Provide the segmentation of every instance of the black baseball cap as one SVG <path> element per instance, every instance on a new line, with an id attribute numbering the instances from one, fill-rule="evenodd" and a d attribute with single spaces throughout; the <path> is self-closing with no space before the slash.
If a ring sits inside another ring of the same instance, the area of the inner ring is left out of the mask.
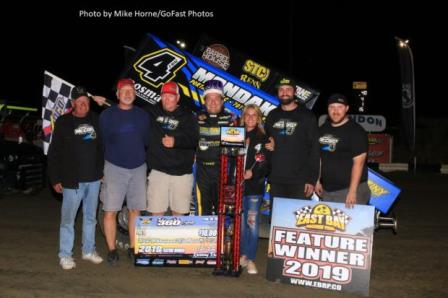
<path id="1" fill-rule="evenodd" d="M 287 77 L 281 77 L 276 83 L 275 87 L 278 89 L 280 87 L 284 85 L 292 86 L 295 90 L 296 86 L 296 82 L 292 79 Z"/>
<path id="2" fill-rule="evenodd" d="M 349 105 L 348 102 L 347 98 L 342 94 L 336 93 L 337 94 L 333 94 L 329 97 L 328 102 L 327 104 L 329 105 L 335 103 L 343 104 L 345 105 Z"/>
<path id="3" fill-rule="evenodd" d="M 82 96 L 86 96 L 89 97 L 87 91 L 85 87 L 79 86 L 77 86 L 73 88 L 71 92 L 71 99 L 74 100 L 75 100 Z"/>

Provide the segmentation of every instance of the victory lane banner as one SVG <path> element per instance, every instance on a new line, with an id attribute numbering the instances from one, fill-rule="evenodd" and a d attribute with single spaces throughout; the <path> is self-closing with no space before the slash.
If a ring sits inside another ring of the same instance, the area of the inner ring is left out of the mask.
<path id="1" fill-rule="evenodd" d="M 135 255 L 136 253 L 135 265 L 140 266 L 149 266 L 214 267 L 216 263 L 217 231 L 217 216 L 142 216 L 137 218 L 136 222 Z"/>
<path id="2" fill-rule="evenodd" d="M 369 290 L 374 224 L 374 206 L 357 205 L 352 209 L 347 209 L 344 204 L 279 198 L 275 198 L 274 202 L 269 246 L 268 250 L 267 279 L 293 285 L 325 289 L 343 292 L 350 292 L 368 295 Z"/>
<path id="3" fill-rule="evenodd" d="M 224 84 L 225 108 L 239 117 L 245 105 L 254 104 L 259 106 L 264 116 L 267 116 L 270 111 L 276 108 L 279 103 L 276 97 L 256 88 L 250 84 L 246 83 L 224 71 L 207 63 L 203 60 L 164 41 L 151 34 L 147 34 L 138 48 L 134 57 L 122 72 L 121 77 L 130 77 L 135 81 L 136 95 L 146 103 L 154 104 L 160 101 L 160 90 L 162 85 L 170 80 L 179 84 L 182 104 L 201 110 L 204 104 L 203 91 L 205 82 L 212 79 L 219 80 Z"/>

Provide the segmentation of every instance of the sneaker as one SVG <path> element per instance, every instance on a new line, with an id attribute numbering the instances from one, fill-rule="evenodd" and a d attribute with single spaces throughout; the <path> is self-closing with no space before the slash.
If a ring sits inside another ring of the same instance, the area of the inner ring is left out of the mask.
<path id="1" fill-rule="evenodd" d="M 248 260 L 246 256 L 241 256 L 240 259 L 240 263 L 241 267 L 245 268 L 245 266 L 246 268 L 248 264 Z"/>
<path id="2" fill-rule="evenodd" d="M 119 257 L 118 253 L 116 249 L 115 249 L 108 252 L 107 259 L 108 263 L 112 266 L 116 266 L 119 259 Z"/>
<path id="3" fill-rule="evenodd" d="M 65 270 L 68 270 L 72 269 L 76 267 L 76 263 L 74 261 L 72 257 L 67 257 L 69 256 L 60 258 L 60 263 L 61 267 Z"/>
<path id="4" fill-rule="evenodd" d="M 87 260 L 95 264 L 99 264 L 104 261 L 103 260 L 102 257 L 99 256 L 96 251 L 92 251 L 94 252 L 87 254 L 83 254 L 82 257 L 83 260 Z"/>
<path id="5" fill-rule="evenodd" d="M 252 261 L 248 261 L 247 266 L 247 270 L 248 274 L 257 274 L 258 272 L 258 271 L 254 262 Z"/>
<path id="6" fill-rule="evenodd" d="M 127 251 L 127 255 L 130 260 L 134 260 L 135 256 L 134 248 L 129 247 Z"/>

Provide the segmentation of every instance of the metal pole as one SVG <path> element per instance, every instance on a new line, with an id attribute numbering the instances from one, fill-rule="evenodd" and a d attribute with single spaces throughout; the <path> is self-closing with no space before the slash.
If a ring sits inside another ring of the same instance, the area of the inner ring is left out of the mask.
<path id="1" fill-rule="evenodd" d="M 290 7 L 289 12 L 289 75 L 292 75 L 294 70 L 294 25 L 293 21 L 294 15 L 294 1 L 290 1 L 289 4 Z"/>
<path id="2" fill-rule="evenodd" d="M 414 63 L 413 54 L 411 49 L 409 45 L 407 43 L 407 48 L 409 52 L 411 64 L 412 74 L 412 94 L 414 102 L 413 115 L 413 120 L 414 118 L 413 125 L 413 140 L 412 149 L 414 157 L 414 167 L 413 171 L 414 175 L 416 175 L 417 161 L 416 151 L 415 147 L 416 143 L 416 108 L 415 87 L 415 82 Z"/>

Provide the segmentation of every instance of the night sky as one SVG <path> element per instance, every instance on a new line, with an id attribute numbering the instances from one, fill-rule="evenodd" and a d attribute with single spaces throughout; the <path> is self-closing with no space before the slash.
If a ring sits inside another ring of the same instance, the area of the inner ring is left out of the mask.
<path id="1" fill-rule="evenodd" d="M 90 92 L 113 98 L 112 87 L 123 67 L 124 60 L 123 45 L 137 47 L 145 33 L 152 33 L 171 43 L 179 39 L 185 40 L 191 52 L 199 36 L 203 33 L 239 50 L 258 61 L 285 73 L 290 73 L 312 87 L 322 92 L 315 109 L 317 115 L 325 111 L 325 99 L 330 93 L 341 92 L 351 96 L 351 85 L 353 81 L 367 81 L 369 85 L 369 95 L 367 105 L 367 114 L 378 114 L 386 116 L 389 123 L 397 124 L 400 105 L 400 82 L 398 58 L 394 36 L 409 39 L 415 56 L 417 117 L 444 117 L 443 110 L 434 107 L 447 97 L 440 92 L 445 84 L 441 79 L 447 77 L 442 73 L 446 48 L 439 40 L 446 37 L 446 27 L 441 4 L 418 6 L 404 2 L 385 4 L 339 1 L 332 3 L 318 2 L 272 1 L 268 4 L 253 1 L 251 6 L 240 1 L 194 2 L 190 4 L 177 4 L 172 1 L 165 4 L 151 4 L 143 5 L 124 4 L 118 5 L 68 5 L 60 3 L 58 7 L 42 6 L 36 9 L 11 8 L 2 15 L 1 24 L 2 38 L 2 85 L 0 99 L 40 106 L 44 69 L 49 71 L 72 83 L 86 86 Z M 182 11 L 187 10 L 213 12 L 214 18 L 110 18 L 79 17 L 80 10 L 95 11 L 120 9 L 150 11 L 158 9 Z"/>

